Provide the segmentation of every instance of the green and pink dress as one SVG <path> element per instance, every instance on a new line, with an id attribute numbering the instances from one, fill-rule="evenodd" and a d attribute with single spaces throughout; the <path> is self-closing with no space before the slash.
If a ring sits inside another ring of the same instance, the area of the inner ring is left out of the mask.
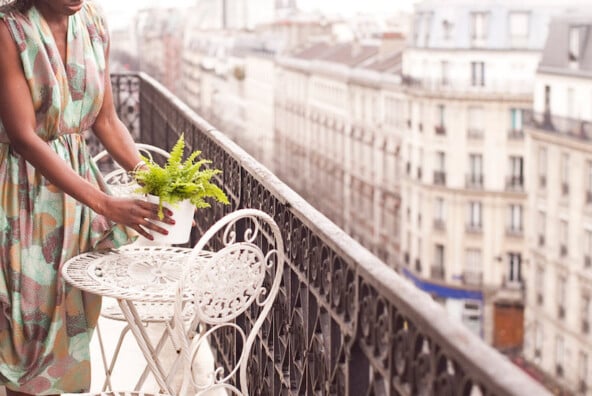
<path id="1" fill-rule="evenodd" d="M 90 384 L 89 342 L 100 312 L 100 298 L 80 291 L 66 284 L 59 273 L 65 261 L 83 252 L 119 246 L 129 241 L 123 227 L 117 226 L 61 191 L 13 150 L 0 119 L 0 383 L 14 390 L 37 395 L 88 391 Z M 82 133 L 91 129 L 102 105 L 104 91 L 106 52 L 108 37 L 103 19 L 90 0 L 79 13 L 69 17 L 67 40 L 67 61 L 64 65 L 48 25 L 35 7 L 23 14 L 16 11 L 0 15 L 0 20 L 7 25 L 19 51 L 23 69 L 33 99 L 36 116 L 36 134 L 81 176 L 101 189 L 107 191 L 99 172 L 89 155 Z"/>

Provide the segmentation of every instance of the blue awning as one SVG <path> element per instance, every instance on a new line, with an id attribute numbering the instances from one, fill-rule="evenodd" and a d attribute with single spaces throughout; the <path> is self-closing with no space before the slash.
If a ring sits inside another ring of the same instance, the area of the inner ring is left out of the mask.
<path id="1" fill-rule="evenodd" d="M 408 278 L 420 289 L 430 294 L 441 298 L 456 299 L 466 299 L 483 301 L 483 292 L 479 290 L 472 290 L 455 287 L 452 287 L 440 284 L 433 283 L 418 277 L 407 268 L 403 268 L 404 275 Z"/>

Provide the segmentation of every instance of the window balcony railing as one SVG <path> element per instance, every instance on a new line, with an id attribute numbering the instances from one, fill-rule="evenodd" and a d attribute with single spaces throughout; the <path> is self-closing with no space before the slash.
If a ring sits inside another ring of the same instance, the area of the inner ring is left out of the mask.
<path id="1" fill-rule="evenodd" d="M 511 175 L 513 176 L 508 176 L 506 180 L 506 189 L 507 191 L 516 192 L 522 192 L 524 189 L 524 179 L 522 176 L 516 175 Z"/>
<path id="2" fill-rule="evenodd" d="M 430 271 L 430 275 L 431 279 L 438 280 L 444 280 L 445 278 L 445 271 L 443 265 L 439 264 L 435 264 L 431 266 Z"/>
<path id="3" fill-rule="evenodd" d="M 592 190 L 587 190 L 585 194 L 585 203 L 588 205 L 592 204 Z"/>
<path id="4" fill-rule="evenodd" d="M 470 222 L 465 224 L 465 229 L 467 233 L 472 234 L 479 234 L 483 232 L 482 224 L 475 222 Z"/>
<path id="5" fill-rule="evenodd" d="M 443 171 L 434 171 L 433 178 L 433 183 L 436 185 L 440 185 L 445 186 L 446 184 L 446 173 Z"/>
<path id="6" fill-rule="evenodd" d="M 444 230 L 446 229 L 446 225 L 445 221 L 441 218 L 437 218 L 435 219 L 434 220 L 434 229 L 439 230 Z"/>
<path id="7" fill-rule="evenodd" d="M 434 395 L 450 394 L 549 395 L 543 387 L 459 323 L 448 319 L 447 313 L 425 293 L 411 286 L 389 267 L 352 239 L 233 142 L 228 136 L 214 128 L 151 78 L 143 74 L 112 75 L 115 103 L 121 119 L 129 128 L 137 141 L 156 145 L 169 150 L 183 132 L 190 150 L 201 149 L 204 157 L 213 160 L 212 166 L 224 170 L 218 179 L 232 202 L 229 206 L 218 205 L 198 213 L 194 240 L 225 213 L 242 208 L 257 208 L 268 212 L 282 228 L 287 258 L 280 293 L 255 343 L 247 371 L 250 395 L 292 396 L 318 393 L 351 396 L 367 394 Z M 237 359 L 241 348 L 232 330 L 222 337 L 210 339 L 216 360 L 227 366 Z M 248 326 L 251 320 L 251 310 L 235 320 Z"/>
<path id="8" fill-rule="evenodd" d="M 506 228 L 506 236 L 514 238 L 520 238 L 524 236 L 524 231 L 521 225 L 511 225 Z"/>
<path id="9" fill-rule="evenodd" d="M 462 280 L 464 284 L 468 285 L 477 286 L 481 286 L 483 283 L 483 272 L 479 271 L 471 270 L 465 270 L 462 275 Z"/>
<path id="10" fill-rule="evenodd" d="M 560 319 L 564 319 L 565 317 L 565 307 L 562 305 L 558 305 L 557 310 L 557 317 Z"/>
<path id="11" fill-rule="evenodd" d="M 473 79 L 469 78 L 463 79 L 449 79 L 443 80 L 440 78 L 420 78 L 406 75 L 402 77 L 402 82 L 405 86 L 439 95 L 447 94 L 450 95 L 469 95 L 473 94 L 478 95 L 527 95 L 532 92 L 533 86 L 532 82 L 526 81 L 509 81 L 505 79 L 494 80 L 485 82 L 484 80 L 479 78 Z"/>
<path id="12" fill-rule="evenodd" d="M 510 129 L 508 132 L 508 139 L 511 140 L 523 140 L 525 135 L 524 134 L 524 130 L 520 129 Z"/>
<path id="13" fill-rule="evenodd" d="M 583 141 L 592 141 L 592 121 L 578 119 L 553 115 L 549 113 L 544 113 L 528 111 L 524 111 L 524 123 L 529 126 L 548 133 L 552 133 Z"/>
<path id="14" fill-rule="evenodd" d="M 445 126 L 441 125 L 436 125 L 434 129 L 435 129 L 435 133 L 436 135 L 440 135 L 442 136 L 446 135 L 446 130 Z"/>
<path id="15" fill-rule="evenodd" d="M 484 134 L 482 129 L 478 128 L 469 128 L 467 131 L 467 137 L 470 139 L 475 140 L 479 140 L 483 139 Z"/>
<path id="16" fill-rule="evenodd" d="M 484 178 L 483 174 L 479 174 L 471 173 L 466 175 L 466 188 L 469 189 L 483 189 L 484 183 Z"/>

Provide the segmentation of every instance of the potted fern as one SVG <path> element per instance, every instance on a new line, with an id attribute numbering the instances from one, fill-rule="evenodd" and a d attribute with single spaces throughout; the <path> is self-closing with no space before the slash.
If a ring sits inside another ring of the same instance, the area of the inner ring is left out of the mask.
<path id="1" fill-rule="evenodd" d="M 164 166 L 160 166 L 151 159 L 142 157 L 146 164 L 144 168 L 134 171 L 133 176 L 140 186 L 137 191 L 146 195 L 148 200 L 159 204 L 159 217 L 163 218 L 163 206 L 168 207 L 173 213 L 174 225 L 163 224 L 162 226 L 170 231 L 168 235 L 154 234 L 155 241 L 165 244 L 179 244 L 188 242 L 190 234 L 195 209 L 209 208 L 212 201 L 228 204 L 228 198 L 221 188 L 212 182 L 212 178 L 223 171 L 204 167 L 212 162 L 206 159 L 196 160 L 202 151 L 194 151 L 184 160 L 183 156 L 185 147 L 184 134 L 181 135 L 171 151 L 170 156 Z"/>

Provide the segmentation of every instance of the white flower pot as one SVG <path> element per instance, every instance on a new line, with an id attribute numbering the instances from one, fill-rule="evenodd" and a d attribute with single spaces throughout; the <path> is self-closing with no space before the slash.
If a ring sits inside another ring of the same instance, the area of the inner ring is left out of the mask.
<path id="1" fill-rule="evenodd" d="M 168 235 L 164 235 L 157 232 L 151 231 L 152 236 L 154 237 L 154 241 L 145 240 L 145 245 L 159 245 L 182 244 L 187 243 L 190 238 L 190 234 L 194 217 L 195 207 L 188 199 L 175 204 L 163 203 L 163 206 L 169 209 L 174 213 L 172 217 L 175 221 L 175 225 L 171 225 L 161 222 L 157 224 L 169 232 Z M 145 200 L 158 204 L 159 198 L 155 196 L 148 195 Z M 141 235 L 140 238 L 145 239 Z"/>

